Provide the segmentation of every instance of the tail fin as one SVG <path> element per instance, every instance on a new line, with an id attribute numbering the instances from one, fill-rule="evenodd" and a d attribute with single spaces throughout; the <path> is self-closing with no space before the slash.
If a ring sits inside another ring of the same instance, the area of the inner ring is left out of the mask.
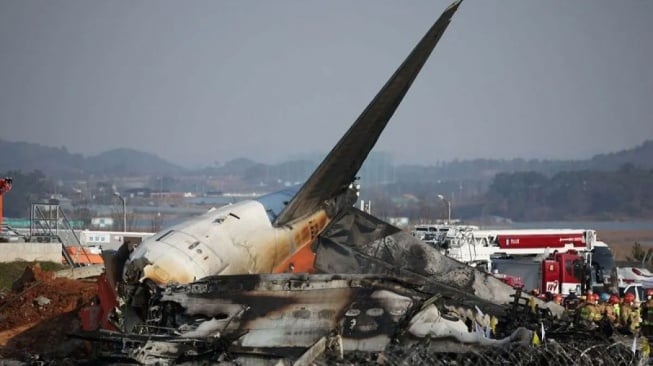
<path id="1" fill-rule="evenodd" d="M 441 37 L 462 0 L 457 0 L 448 7 L 412 51 L 350 128 L 331 151 L 277 218 L 274 222 L 276 226 L 285 225 L 318 209 L 323 202 L 345 191 L 354 179 L 361 166 L 414 80 Z"/>

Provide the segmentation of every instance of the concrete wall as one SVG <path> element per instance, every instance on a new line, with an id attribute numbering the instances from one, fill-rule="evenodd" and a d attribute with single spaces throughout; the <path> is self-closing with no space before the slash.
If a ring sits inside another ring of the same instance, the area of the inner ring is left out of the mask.
<path id="1" fill-rule="evenodd" d="M 41 261 L 62 262 L 62 245 L 59 243 L 0 243 L 0 262 L 29 261 Z"/>

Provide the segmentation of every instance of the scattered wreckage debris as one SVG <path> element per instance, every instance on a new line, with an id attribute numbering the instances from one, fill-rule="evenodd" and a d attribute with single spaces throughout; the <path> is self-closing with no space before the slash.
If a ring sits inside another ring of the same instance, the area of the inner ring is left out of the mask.
<path id="1" fill-rule="evenodd" d="M 54 274 L 55 278 L 83 279 L 88 278 L 93 278 L 98 276 L 104 273 L 105 264 L 95 264 L 91 265 L 77 267 L 71 267 L 57 271 Z"/>
<path id="2" fill-rule="evenodd" d="M 121 322 L 115 325 L 125 333 L 101 331 L 90 333 L 78 333 L 79 337 L 120 345 L 107 357 L 128 358 L 140 363 L 172 363 L 192 359 L 216 361 L 228 354 L 242 361 L 250 358 L 273 360 L 299 357 L 322 338 L 335 334 L 340 337 L 341 352 L 382 352 L 393 342 L 398 340 L 409 341 L 427 338 L 433 341 L 446 340 L 448 350 L 455 349 L 455 344 L 464 344 L 462 350 L 473 344 L 491 346 L 499 346 L 514 342 L 530 344 L 533 331 L 524 328 L 504 329 L 506 336 L 501 339 L 487 338 L 484 332 L 469 331 L 473 324 L 483 324 L 484 329 L 489 329 L 492 320 L 478 309 L 451 305 L 457 302 L 446 295 L 450 290 L 437 291 L 436 284 L 427 284 L 418 279 L 377 275 L 337 274 L 269 274 L 254 275 L 215 276 L 184 285 L 159 287 L 125 289 L 139 294 L 137 298 L 132 297 L 132 303 L 119 308 Z"/>
<path id="3" fill-rule="evenodd" d="M 487 306 L 489 310 L 501 312 L 505 310 L 501 305 L 512 302 L 514 289 L 496 277 L 441 254 L 426 243 L 399 229 L 371 215 L 352 207 L 333 220 L 318 239 L 315 245 L 315 267 L 317 271 L 325 273 L 367 273 L 401 275 L 420 278 L 428 283 L 437 284 L 437 291 L 449 291 L 453 297 L 466 303 L 470 308 Z M 563 308 L 555 303 L 534 299 L 540 308 L 548 308 L 557 317 L 562 314 Z"/>
<path id="4" fill-rule="evenodd" d="M 563 341 L 552 340 L 541 346 L 533 346 L 518 344 L 510 344 L 500 348 L 490 347 L 474 347 L 463 353 L 445 352 L 434 352 L 430 349 L 428 340 L 409 347 L 393 346 L 383 353 L 373 355 L 369 354 L 347 355 L 344 360 L 330 359 L 323 364 L 336 365 L 352 365 L 369 364 L 394 365 L 559 365 L 585 365 L 589 366 L 604 365 L 636 365 L 639 361 L 639 357 L 633 354 L 630 348 L 622 343 L 605 341 L 587 340 L 587 334 L 579 333 L 576 338 Z"/>
<path id="5" fill-rule="evenodd" d="M 511 303 L 504 306 L 504 313 L 494 320 L 478 308 L 470 309 L 448 296 L 450 288 L 433 295 L 434 286 L 413 278 L 378 275 L 302 274 L 215 276 L 184 285 L 155 288 L 147 295 L 147 306 L 123 317 L 122 329 L 130 328 L 128 332 L 95 331 L 77 333 L 77 337 L 104 344 L 100 355 L 105 360 L 146 364 L 230 364 L 293 365 L 308 364 L 353 365 L 374 363 L 391 365 L 428 364 L 440 365 L 483 364 L 593 364 L 598 357 L 606 365 L 632 365 L 640 356 L 633 353 L 627 341 L 617 342 L 592 329 L 553 316 L 549 309 L 537 308 L 532 298 L 517 291 Z M 144 315 L 144 321 L 127 323 Z"/>

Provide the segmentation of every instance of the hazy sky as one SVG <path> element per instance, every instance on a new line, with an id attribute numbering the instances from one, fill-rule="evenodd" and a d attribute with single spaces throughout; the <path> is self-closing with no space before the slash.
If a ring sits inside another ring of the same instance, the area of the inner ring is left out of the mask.
<path id="1" fill-rule="evenodd" d="M 123 146 L 151 152 L 176 163 L 196 166 L 245 156 L 263 162 L 276 162 L 298 153 L 327 152 L 334 145 L 449 2 L 408 0 L 264 1 L 207 0 L 178 1 L 0 0 L 0 139 L 35 142 L 89 155 Z M 653 0 L 584 0 L 580 1 L 466 0 L 374 149 L 392 152 L 396 162 L 432 163 L 455 158 L 586 158 L 594 154 L 629 148 L 653 137 Z"/>

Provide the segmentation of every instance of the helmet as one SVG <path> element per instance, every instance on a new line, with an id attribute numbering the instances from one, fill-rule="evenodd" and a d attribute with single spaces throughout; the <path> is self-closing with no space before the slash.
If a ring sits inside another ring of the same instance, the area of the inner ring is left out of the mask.
<path id="1" fill-rule="evenodd" d="M 628 293 L 624 296 L 624 300 L 627 302 L 633 302 L 635 301 L 635 297 L 634 294 L 630 293 Z"/>
<path id="2" fill-rule="evenodd" d="M 610 297 L 611 296 L 607 293 L 602 293 L 600 296 L 600 301 L 604 302 L 608 302 Z"/>
<path id="3" fill-rule="evenodd" d="M 609 299 L 609 303 L 612 304 L 617 304 L 619 303 L 619 299 L 618 296 L 617 296 L 613 294 L 614 295 L 610 295 Z"/>
<path id="4" fill-rule="evenodd" d="M 599 295 L 594 293 L 591 293 L 587 295 L 589 296 L 591 302 L 596 303 L 599 301 Z"/>
<path id="5" fill-rule="evenodd" d="M 553 298 L 553 301 L 558 304 L 561 304 L 563 299 L 561 295 L 560 294 L 556 294 Z"/>
<path id="6" fill-rule="evenodd" d="M 538 296 L 540 294 L 539 289 L 535 288 L 531 291 L 531 294 L 534 296 Z"/>

